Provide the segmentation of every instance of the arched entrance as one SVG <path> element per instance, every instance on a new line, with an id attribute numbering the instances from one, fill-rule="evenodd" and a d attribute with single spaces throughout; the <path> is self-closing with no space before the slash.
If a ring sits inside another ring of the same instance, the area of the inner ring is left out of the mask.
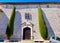
<path id="1" fill-rule="evenodd" d="M 27 40 L 31 39 L 31 29 L 29 27 L 25 27 L 23 30 L 23 40 L 29 39 Z"/>

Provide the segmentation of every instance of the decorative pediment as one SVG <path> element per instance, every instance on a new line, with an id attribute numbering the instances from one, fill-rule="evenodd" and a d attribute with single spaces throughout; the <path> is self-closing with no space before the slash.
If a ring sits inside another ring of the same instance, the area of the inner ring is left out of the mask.
<path id="1" fill-rule="evenodd" d="M 29 26 L 33 27 L 34 25 L 30 22 L 25 22 L 21 24 L 23 25 L 21 26 Z"/>

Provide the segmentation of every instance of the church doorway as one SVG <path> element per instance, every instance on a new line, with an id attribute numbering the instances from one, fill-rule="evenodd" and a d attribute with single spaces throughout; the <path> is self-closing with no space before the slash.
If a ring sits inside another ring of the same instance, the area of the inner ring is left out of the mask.
<path id="1" fill-rule="evenodd" d="M 31 38 L 31 29 L 29 27 L 25 27 L 23 30 L 23 40 L 27 40 L 26 39 L 30 40 Z"/>

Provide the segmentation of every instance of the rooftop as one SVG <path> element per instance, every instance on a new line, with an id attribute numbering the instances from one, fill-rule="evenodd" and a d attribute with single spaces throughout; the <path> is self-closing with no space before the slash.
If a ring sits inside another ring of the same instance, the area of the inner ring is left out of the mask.
<path id="1" fill-rule="evenodd" d="M 60 2 L 23 2 L 25 3 L 21 2 L 0 2 L 0 5 L 6 5 L 4 4 L 9 5 L 7 4 L 14 5 L 32 5 L 33 3 L 33 5 L 37 4 L 40 5 L 51 4 L 58 4 L 59 6 Z"/>

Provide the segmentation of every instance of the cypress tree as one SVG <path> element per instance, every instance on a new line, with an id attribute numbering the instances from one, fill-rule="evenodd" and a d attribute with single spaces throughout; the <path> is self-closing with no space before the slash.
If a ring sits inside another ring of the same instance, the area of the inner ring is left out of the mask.
<path id="1" fill-rule="evenodd" d="M 9 21 L 8 22 L 8 23 L 6 31 L 7 39 L 11 39 L 9 38 L 13 35 L 14 29 L 14 25 L 15 13 L 15 8 L 16 10 L 15 6 L 12 10 L 11 16 Z"/>

